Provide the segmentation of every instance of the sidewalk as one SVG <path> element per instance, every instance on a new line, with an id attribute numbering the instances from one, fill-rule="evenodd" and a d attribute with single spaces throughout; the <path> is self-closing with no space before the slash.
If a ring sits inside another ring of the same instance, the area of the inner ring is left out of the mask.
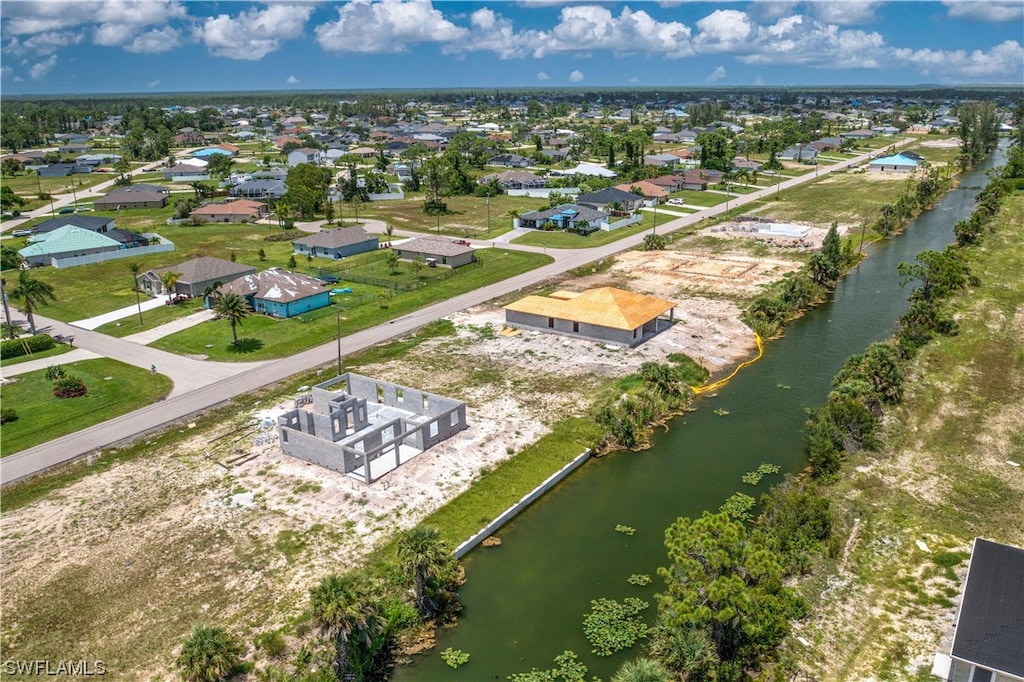
<path id="1" fill-rule="evenodd" d="M 139 306 L 132 305 L 94 317 L 77 321 L 70 322 L 71 325 L 84 329 L 92 330 L 107 323 L 133 316 L 138 314 Z M 166 297 L 148 298 L 141 302 L 141 310 L 146 311 L 163 307 L 166 303 Z"/>
<path id="2" fill-rule="evenodd" d="M 75 349 L 66 353 L 37 360 L 27 361 L 11 365 L 3 365 L 0 372 L 4 378 L 46 368 L 52 365 L 63 365 L 85 360 L 104 357 L 97 353 L 83 349 Z"/>
<path id="3" fill-rule="evenodd" d="M 216 313 L 212 310 L 206 309 L 167 323 L 154 328 L 123 337 L 125 340 L 140 344 L 147 345 L 157 340 L 206 321 L 215 319 Z"/>

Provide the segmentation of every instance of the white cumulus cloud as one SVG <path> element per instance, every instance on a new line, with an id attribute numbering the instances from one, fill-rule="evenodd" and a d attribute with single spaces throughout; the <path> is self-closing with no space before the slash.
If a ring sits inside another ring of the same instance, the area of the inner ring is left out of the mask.
<path id="1" fill-rule="evenodd" d="M 947 8 L 950 17 L 989 22 L 1006 22 L 1015 21 L 1020 22 L 1024 17 L 1024 4 L 1018 0 L 944 0 L 944 4 Z"/>
<path id="2" fill-rule="evenodd" d="M 289 75 L 286 79 L 286 84 L 290 85 L 294 85 L 299 83 L 300 81 L 298 78 L 293 75 Z"/>
<path id="3" fill-rule="evenodd" d="M 594 5 L 568 6 L 561 10 L 559 22 L 552 30 L 549 37 L 535 47 L 534 56 L 542 56 L 551 52 L 574 52 L 585 46 L 589 50 L 611 50 L 620 55 L 639 53 L 660 54 L 668 58 L 679 58 L 693 55 L 690 43 L 691 29 L 684 24 L 675 21 L 663 22 L 655 19 L 644 10 L 633 11 L 627 5 L 617 17 L 606 7 Z"/>
<path id="4" fill-rule="evenodd" d="M 177 29 L 168 26 L 161 28 L 148 30 L 135 37 L 130 43 L 124 46 L 125 50 L 132 53 L 141 53 L 152 54 L 166 52 L 179 47 L 182 42 L 181 32 Z"/>
<path id="5" fill-rule="evenodd" d="M 195 34 L 196 38 L 206 45 L 212 55 L 233 59 L 257 61 L 280 48 L 282 41 L 294 39 L 302 35 L 304 27 L 313 9 L 312 5 L 296 4 L 272 4 L 263 9 L 252 9 L 241 12 L 235 17 L 225 14 L 207 18 L 203 25 L 197 28 Z"/>
<path id="6" fill-rule="evenodd" d="M 584 81 L 584 75 L 582 71 L 578 70 L 575 70 L 570 73 L 568 78 L 571 83 L 578 83 Z"/>
<path id="7" fill-rule="evenodd" d="M 913 50 L 904 48 L 891 51 L 896 59 L 920 68 L 924 75 L 955 76 L 971 78 L 1007 78 L 1020 80 L 1024 63 L 1024 48 L 1016 41 L 1008 40 L 988 50 L 937 50 L 927 49 Z"/>
<path id="8" fill-rule="evenodd" d="M 875 0 L 819 0 L 808 5 L 811 12 L 820 20 L 829 23 L 844 25 L 869 23 L 875 20 L 874 11 L 881 3 Z"/>
<path id="9" fill-rule="evenodd" d="M 29 77 L 33 80 L 38 80 L 44 77 L 57 66 L 57 55 L 52 55 L 44 60 L 35 64 L 29 68 L 28 73 Z"/>
<path id="10" fill-rule="evenodd" d="M 316 26 L 315 33 L 319 44 L 324 50 L 366 53 L 399 53 L 405 51 L 409 44 L 426 42 L 445 43 L 472 39 L 468 30 L 451 22 L 427 0 L 415 0 L 408 2 L 397 0 L 383 0 L 377 3 L 366 0 L 353 0 L 338 8 L 338 20 Z M 481 16 L 481 21 L 487 21 L 486 17 Z"/>
<path id="11" fill-rule="evenodd" d="M 707 83 L 713 83 L 721 80 L 727 75 L 725 67 L 720 65 L 713 70 L 706 78 Z"/>
<path id="12" fill-rule="evenodd" d="M 545 72 L 542 71 L 537 73 L 536 77 L 538 81 L 545 81 L 549 80 L 549 75 Z"/>

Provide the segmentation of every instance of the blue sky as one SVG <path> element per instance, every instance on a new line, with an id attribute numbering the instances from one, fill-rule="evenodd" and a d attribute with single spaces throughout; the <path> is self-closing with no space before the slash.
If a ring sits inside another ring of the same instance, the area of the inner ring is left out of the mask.
<path id="1" fill-rule="evenodd" d="M 814 1 L 699 2 L 679 0 L 612 2 L 577 0 L 396 0 L 333 2 L 191 2 L 176 0 L 0 0 L 0 85 L 5 95 L 24 94 L 404 88 L 622 86 L 660 87 L 828 85 L 1024 84 L 1024 0 L 945 0 L 940 2 Z"/>

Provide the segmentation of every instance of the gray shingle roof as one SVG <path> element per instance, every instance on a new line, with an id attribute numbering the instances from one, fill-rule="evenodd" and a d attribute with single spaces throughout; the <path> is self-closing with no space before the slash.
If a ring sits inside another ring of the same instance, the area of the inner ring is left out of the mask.
<path id="1" fill-rule="evenodd" d="M 362 227 L 352 226 L 322 231 L 301 239 L 295 240 L 294 244 L 300 244 L 313 247 L 333 248 L 365 242 L 373 238 Z"/>

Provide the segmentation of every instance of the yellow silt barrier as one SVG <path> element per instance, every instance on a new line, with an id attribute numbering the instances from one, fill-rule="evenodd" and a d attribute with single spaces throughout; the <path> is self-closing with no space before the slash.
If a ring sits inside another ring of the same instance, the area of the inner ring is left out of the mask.
<path id="1" fill-rule="evenodd" d="M 709 384 L 702 386 L 692 388 L 693 393 L 697 395 L 716 390 L 727 384 L 742 369 L 758 361 L 763 355 L 763 343 L 761 337 L 755 331 L 755 341 L 758 351 L 757 356 L 738 365 L 729 376 Z"/>

